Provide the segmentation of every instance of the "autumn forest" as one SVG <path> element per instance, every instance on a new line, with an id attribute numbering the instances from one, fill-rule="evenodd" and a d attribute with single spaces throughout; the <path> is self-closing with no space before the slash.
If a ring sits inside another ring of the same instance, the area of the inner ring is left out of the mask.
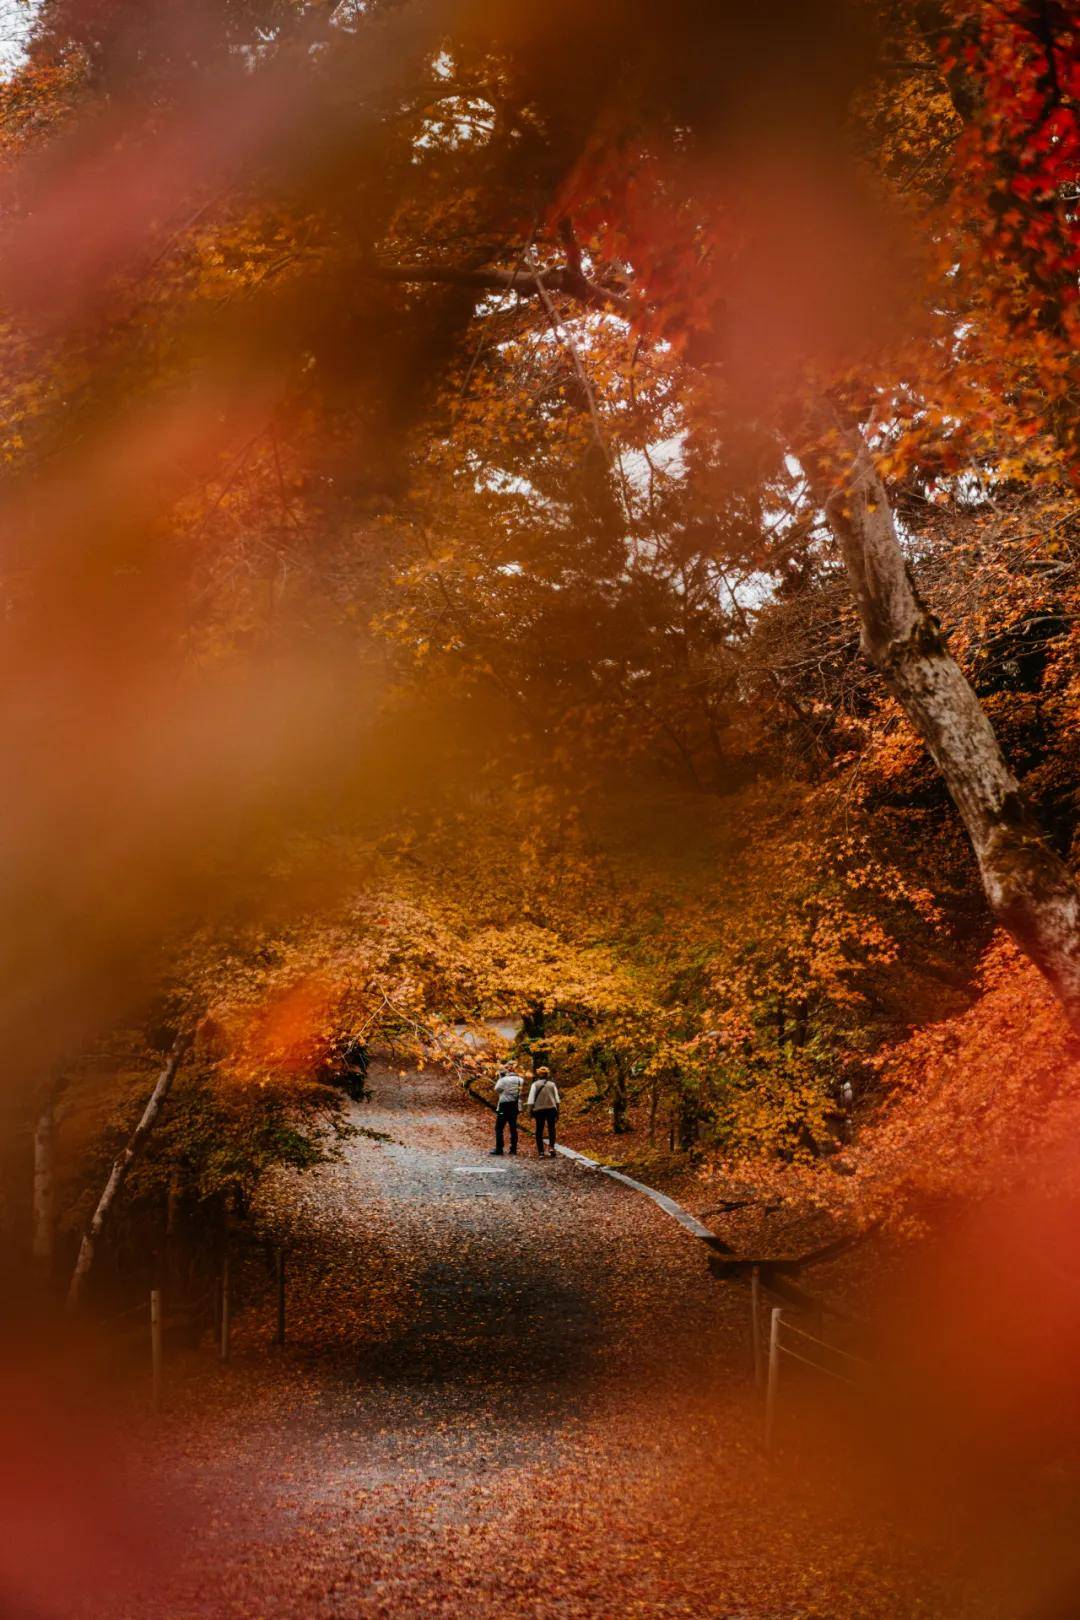
<path id="1" fill-rule="evenodd" d="M 0 1215 L 13 1449 L 0 1500 L 18 1528 L 0 1562 L 0 1605 L 17 1620 L 77 1617 L 696 1616 L 703 1620 L 1063 1620 L 1080 1612 L 1080 1152 L 1080 18 L 1070 0 L 670 0 L 15 0 L 0 9 L 0 346 L 3 973 Z M 519 1159 L 492 1157 L 494 1092 L 500 1066 L 521 1077 Z M 560 1152 L 537 1164 L 527 1090 L 554 1081 Z"/>

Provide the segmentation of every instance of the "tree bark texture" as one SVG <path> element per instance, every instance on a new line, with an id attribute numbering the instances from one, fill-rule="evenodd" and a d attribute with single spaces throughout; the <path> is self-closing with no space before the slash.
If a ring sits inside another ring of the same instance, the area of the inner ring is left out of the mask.
<path id="1" fill-rule="evenodd" d="M 966 677 L 948 649 L 937 622 L 918 595 L 901 548 L 886 491 L 861 432 L 845 435 L 851 458 L 848 475 L 826 500 L 826 517 L 842 554 L 861 622 L 862 646 L 915 727 L 939 769 L 971 839 L 986 896 L 994 916 L 1051 982 L 1074 1028 L 1080 1031 L 1080 888 L 1071 872 L 1047 842 L 1004 758 L 991 725 Z"/>
<path id="2" fill-rule="evenodd" d="M 628 1116 L 629 1102 L 625 1071 L 621 1064 L 616 1064 L 611 1106 L 613 1134 L 626 1134 L 630 1129 Z"/>

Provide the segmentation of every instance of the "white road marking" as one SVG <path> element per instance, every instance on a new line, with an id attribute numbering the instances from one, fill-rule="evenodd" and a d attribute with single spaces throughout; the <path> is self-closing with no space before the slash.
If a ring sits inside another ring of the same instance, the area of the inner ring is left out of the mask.
<path id="1" fill-rule="evenodd" d="M 620 1172 L 599 1163 L 588 1156 L 559 1144 L 556 1149 L 559 1154 L 576 1162 L 586 1168 L 600 1171 L 605 1175 L 626 1185 L 649 1198 L 695 1237 L 706 1240 L 713 1238 L 716 1234 L 667 1195 Z"/>

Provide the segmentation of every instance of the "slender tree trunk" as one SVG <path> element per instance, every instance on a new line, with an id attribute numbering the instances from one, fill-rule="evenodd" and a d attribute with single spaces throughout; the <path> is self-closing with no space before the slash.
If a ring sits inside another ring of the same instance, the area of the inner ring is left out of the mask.
<path id="1" fill-rule="evenodd" d="M 826 500 L 826 514 L 850 578 L 862 627 L 862 645 L 924 741 L 942 775 L 970 837 L 992 914 L 1051 982 L 1074 1028 L 1080 1030 L 1080 889 L 1070 871 L 1048 844 L 1003 756 L 990 723 L 968 681 L 947 648 L 938 624 L 918 596 L 902 553 L 887 495 L 862 434 L 847 434 L 852 459 L 848 478 Z"/>
<path id="2" fill-rule="evenodd" d="M 93 1263 L 97 1247 L 118 1195 L 158 1118 L 171 1089 L 173 1081 L 190 1043 L 190 1036 L 185 1032 L 177 1036 L 144 1109 L 143 1113 L 123 1150 L 114 1162 L 104 1189 L 82 1240 L 67 1297 L 67 1308 L 71 1312 L 78 1307 Z"/>
<path id="3" fill-rule="evenodd" d="M 628 1114 L 628 1100 L 625 1071 L 621 1063 L 616 1063 L 615 1078 L 612 1096 L 612 1128 L 614 1134 L 624 1134 L 629 1131 Z"/>
<path id="4" fill-rule="evenodd" d="M 34 1145 L 32 1212 L 32 1256 L 43 1272 L 50 1271 L 54 1254 L 55 1214 L 55 1149 L 56 1101 L 55 1092 L 51 1091 L 43 1105 L 35 1126 Z"/>

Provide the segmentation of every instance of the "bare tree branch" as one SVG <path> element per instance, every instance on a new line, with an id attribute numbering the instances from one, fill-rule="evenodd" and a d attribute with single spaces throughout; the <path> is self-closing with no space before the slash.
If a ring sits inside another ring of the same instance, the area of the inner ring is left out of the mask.
<path id="1" fill-rule="evenodd" d="M 372 272 L 378 279 L 407 283 L 439 283 L 490 292 L 510 292 L 523 297 L 538 296 L 543 292 L 562 294 L 589 308 L 605 310 L 629 320 L 631 312 L 631 300 L 625 289 L 604 285 L 591 280 L 581 271 L 570 265 L 545 269 L 525 264 L 512 270 L 490 267 L 477 269 L 436 265 L 406 264 L 377 266 Z"/>

